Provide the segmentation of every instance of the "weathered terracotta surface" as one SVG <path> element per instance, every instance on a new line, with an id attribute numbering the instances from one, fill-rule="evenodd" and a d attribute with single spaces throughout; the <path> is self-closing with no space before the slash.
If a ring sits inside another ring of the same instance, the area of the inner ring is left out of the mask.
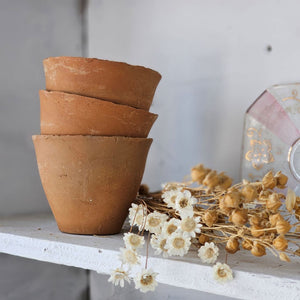
<path id="1" fill-rule="evenodd" d="M 116 104 L 107 101 L 103 101 L 98 99 L 60 92 L 49 92 L 42 90 L 40 91 L 41 125 L 41 134 L 70 135 L 91 135 L 112 136 L 147 137 L 150 130 L 158 116 L 144 110 L 138 109 L 128 106 Z"/>
<path id="2" fill-rule="evenodd" d="M 46 90 L 61 91 L 101 99 L 142 109 L 149 110 L 157 86 L 161 78 L 159 73 L 151 69 L 140 66 L 134 66 L 121 62 L 116 62 L 92 58 L 72 57 L 51 57 L 43 60 L 46 82 Z"/>
<path id="3" fill-rule="evenodd" d="M 153 139 L 117 137 L 83 136 L 65 136 L 37 135 L 32 137 L 35 148 L 39 171 L 43 187 L 47 198 L 59 228 L 62 232 L 80 234 L 112 234 L 120 232 L 121 228 L 126 217 L 131 203 L 135 198 L 143 175 L 146 158 Z"/>

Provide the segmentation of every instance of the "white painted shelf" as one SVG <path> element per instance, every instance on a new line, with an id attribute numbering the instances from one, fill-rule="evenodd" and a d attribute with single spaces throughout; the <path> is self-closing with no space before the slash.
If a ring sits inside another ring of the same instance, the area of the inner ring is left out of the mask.
<path id="1" fill-rule="evenodd" d="M 282 262 L 270 254 L 262 258 L 255 258 L 244 250 L 234 255 L 228 257 L 228 263 L 233 269 L 235 277 L 233 281 L 222 285 L 214 281 L 212 277 L 212 266 L 201 264 L 194 250 L 188 256 L 180 259 L 164 259 L 159 256 L 154 256 L 150 248 L 148 266 L 159 272 L 158 281 L 164 284 L 242 299 L 295 299 L 300 300 L 300 258 L 293 258 L 291 263 Z M 32 259 L 93 270 L 105 274 L 109 274 L 111 270 L 119 266 L 118 251 L 123 245 L 122 235 L 102 236 L 88 236 L 64 234 L 59 231 L 52 215 L 24 215 L 12 217 L 1 217 L 0 222 L 0 252 Z M 225 251 L 221 251 L 220 261 L 224 263 Z M 142 256 L 143 263 L 146 256 Z"/>

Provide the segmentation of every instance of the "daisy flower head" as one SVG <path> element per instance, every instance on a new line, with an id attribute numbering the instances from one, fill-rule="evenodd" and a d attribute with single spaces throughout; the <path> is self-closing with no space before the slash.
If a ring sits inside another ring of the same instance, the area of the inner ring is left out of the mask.
<path id="1" fill-rule="evenodd" d="M 179 190 L 171 190 L 163 193 L 161 197 L 162 197 L 163 201 L 167 204 L 167 206 L 172 208 L 175 209 L 175 205 L 176 199 L 180 192 Z"/>
<path id="2" fill-rule="evenodd" d="M 166 236 L 163 234 L 153 234 L 151 238 L 150 243 L 152 247 L 155 251 L 155 255 L 159 255 L 162 253 L 165 258 L 169 256 L 168 253 L 168 249 L 165 248 L 167 241 L 167 236 Z"/>
<path id="3" fill-rule="evenodd" d="M 132 203 L 131 209 L 130 207 L 129 210 L 129 221 L 131 226 L 135 226 L 134 225 L 138 226 L 139 230 L 142 230 L 145 225 L 146 218 L 147 214 L 147 210 L 145 206 L 141 204 L 139 205 Z"/>
<path id="4" fill-rule="evenodd" d="M 125 243 L 125 247 L 128 249 L 136 250 L 144 245 L 145 241 L 144 242 L 144 237 L 133 233 L 125 233 L 123 239 Z"/>
<path id="5" fill-rule="evenodd" d="M 219 248 L 212 242 L 208 243 L 207 241 L 204 246 L 200 247 L 200 248 L 198 251 L 198 255 L 200 258 L 202 262 L 207 263 L 211 263 L 209 264 L 215 263 L 219 254 Z"/>
<path id="6" fill-rule="evenodd" d="M 121 285 L 119 286 L 124 287 L 124 281 L 128 281 L 126 282 L 130 283 L 130 279 L 127 272 L 122 269 L 124 268 L 120 267 L 112 271 L 110 278 L 109 277 L 108 282 L 112 282 L 115 286 Z"/>
<path id="7" fill-rule="evenodd" d="M 140 263 L 140 258 L 138 254 L 137 254 L 135 250 L 124 248 L 120 248 L 120 252 L 121 252 L 119 256 L 120 259 L 123 264 L 127 264 L 131 266 L 131 265 L 135 265 Z"/>
<path id="8" fill-rule="evenodd" d="M 167 182 L 169 183 L 165 183 L 161 184 L 162 189 L 164 192 L 169 191 L 180 191 L 181 189 L 184 185 L 185 184 L 173 182 Z"/>
<path id="9" fill-rule="evenodd" d="M 222 284 L 233 279 L 233 273 L 230 267 L 226 264 L 225 263 L 223 264 L 219 262 L 213 266 L 214 278 L 217 281 Z"/>
<path id="10" fill-rule="evenodd" d="M 182 232 L 186 235 L 191 237 L 195 237 L 196 235 L 196 233 L 200 233 L 201 231 L 202 224 L 200 224 L 200 217 L 196 217 L 196 218 L 190 216 L 186 216 L 188 217 L 183 218 L 180 223 L 180 228 Z"/>
<path id="11" fill-rule="evenodd" d="M 164 223 L 162 229 L 162 233 L 168 236 L 169 236 L 178 230 L 180 226 L 180 220 L 176 218 L 171 218 L 170 220 Z"/>
<path id="12" fill-rule="evenodd" d="M 145 293 L 149 291 L 154 291 L 157 285 L 156 276 L 159 274 L 154 272 L 153 273 L 152 269 L 143 269 L 140 274 L 139 272 L 136 277 L 134 279 L 135 284 L 135 288 L 140 290 L 141 292 Z"/>
<path id="13" fill-rule="evenodd" d="M 168 237 L 165 248 L 168 249 L 168 253 L 170 256 L 174 255 L 183 256 L 187 253 L 189 249 L 191 244 L 190 237 L 185 236 L 180 232 L 175 232 L 170 236 Z"/>
<path id="14" fill-rule="evenodd" d="M 155 211 L 149 214 L 148 214 L 146 222 L 145 229 L 149 231 L 151 233 L 160 233 L 162 228 L 163 224 L 167 221 L 168 217 L 167 215 Z"/>
<path id="15" fill-rule="evenodd" d="M 193 205 L 197 203 L 197 202 L 196 198 L 192 197 L 190 191 L 185 190 L 185 191 L 178 193 L 178 194 L 175 201 L 175 207 L 176 211 L 180 214 L 181 217 L 192 216 L 193 216 Z"/>

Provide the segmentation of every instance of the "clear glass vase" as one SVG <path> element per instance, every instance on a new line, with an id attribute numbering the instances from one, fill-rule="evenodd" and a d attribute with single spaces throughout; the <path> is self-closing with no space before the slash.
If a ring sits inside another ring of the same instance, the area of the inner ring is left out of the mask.
<path id="1" fill-rule="evenodd" d="M 274 85 L 263 92 L 254 103 L 250 106 L 245 115 L 244 130 L 241 165 L 241 177 L 253 181 L 260 179 L 268 171 L 273 170 L 274 172 L 281 171 L 289 177 L 288 186 L 293 189 L 300 196 L 300 83 L 293 83 L 289 84 Z"/>

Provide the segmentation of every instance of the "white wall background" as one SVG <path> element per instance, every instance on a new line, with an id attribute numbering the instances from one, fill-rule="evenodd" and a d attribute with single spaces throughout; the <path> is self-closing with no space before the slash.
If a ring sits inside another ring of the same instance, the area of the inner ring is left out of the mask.
<path id="1" fill-rule="evenodd" d="M 88 19 L 88 56 L 122 61 L 151 67 L 161 72 L 163 78 L 158 88 L 151 111 L 161 115 L 150 134 L 154 139 L 144 179 L 154 189 L 159 188 L 161 183 L 170 180 L 181 180 L 194 164 L 201 162 L 212 168 L 227 170 L 230 175 L 238 179 L 244 113 L 247 108 L 265 88 L 275 83 L 300 81 L 300 23 L 299 18 L 300 2 L 295 0 L 151 0 L 89 0 Z M 37 170 L 31 135 L 39 132 L 39 111 L 38 90 L 44 87 L 42 59 L 48 56 L 65 55 L 82 55 L 82 27 L 79 0 L 66 1 L 52 0 L 0 0 L 0 170 L 0 214 L 25 213 L 49 210 L 40 182 Z M 3 271 L 0 277 L 0 299 L 21 299 L 20 295 L 32 299 L 86 299 L 86 271 L 28 261 L 1 255 L 0 260 Z M 128 299 L 139 298 L 132 289 L 124 290 L 123 294 L 107 285 L 106 278 L 92 273 L 91 278 L 91 296 L 95 299 Z M 168 299 L 172 294 L 167 287 L 161 287 L 155 295 L 156 299 Z M 209 296 L 181 290 L 173 292 L 194 299 Z"/>
<path id="2" fill-rule="evenodd" d="M 233 0 L 215 0 L 211 1 L 199 0 L 126 0 L 90 0 L 88 15 L 89 40 L 88 53 L 90 57 L 95 57 L 128 62 L 153 68 L 162 74 L 162 80 L 157 90 L 152 109 L 159 117 L 150 134 L 154 139 L 148 160 L 144 180 L 153 189 L 158 189 L 161 183 L 172 180 L 181 180 L 189 171 L 190 167 L 201 162 L 212 168 L 226 171 L 237 180 L 239 173 L 244 113 L 248 107 L 264 89 L 273 84 L 300 80 L 300 23 L 299 18 L 300 2 L 296 0 L 253 0 L 249 1 Z"/>
<path id="3" fill-rule="evenodd" d="M 81 27 L 80 2 L 76 0 L 69 1 L 35 0 L 0 0 L 0 7 L 0 121 L 0 215 L 6 214 L 48 211 L 49 207 L 40 182 L 31 135 L 39 133 L 39 89 L 45 88 L 42 60 L 47 56 L 66 55 L 82 55 L 81 38 Z"/>

